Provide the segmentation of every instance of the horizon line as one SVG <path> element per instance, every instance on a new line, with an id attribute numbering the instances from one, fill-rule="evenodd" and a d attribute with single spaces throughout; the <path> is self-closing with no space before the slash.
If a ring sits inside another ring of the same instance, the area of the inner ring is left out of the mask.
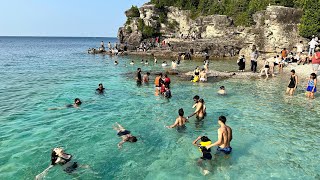
<path id="1" fill-rule="evenodd" d="M 111 37 L 95 36 L 47 36 L 35 35 L 37 36 L 29 35 L 22 35 L 24 36 L 16 35 L 0 35 L 0 37 L 41 37 L 56 38 L 118 38 L 116 37 Z"/>

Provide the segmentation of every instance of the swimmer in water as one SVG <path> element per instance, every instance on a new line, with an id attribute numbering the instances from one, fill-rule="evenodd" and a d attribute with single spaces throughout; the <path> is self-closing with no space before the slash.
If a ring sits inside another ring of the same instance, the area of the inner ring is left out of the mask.
<path id="1" fill-rule="evenodd" d="M 150 73 L 148 71 L 143 77 L 143 82 L 145 83 L 149 83 L 149 77 Z"/>
<path id="2" fill-rule="evenodd" d="M 154 57 L 154 61 L 155 65 L 157 63 L 157 59 L 155 55 Z"/>
<path id="3" fill-rule="evenodd" d="M 113 126 L 113 129 L 117 131 L 117 135 L 122 138 L 122 141 L 118 143 L 118 148 L 121 148 L 123 143 L 127 142 L 131 142 L 132 143 L 137 142 L 137 138 L 136 137 L 131 135 L 131 132 L 127 130 L 119 124 L 116 121 L 116 125 L 118 126 Z"/>
<path id="4" fill-rule="evenodd" d="M 78 165 L 78 163 L 74 161 L 73 160 L 73 156 L 70 154 L 65 153 L 63 148 L 57 147 L 53 149 L 51 153 L 51 162 L 50 166 L 41 173 L 37 175 L 35 179 L 38 180 L 42 179 L 47 173 L 49 170 L 50 169 L 56 165 L 61 165 L 66 173 L 73 173 L 78 167 L 85 168 L 89 168 L 89 166 L 85 165 Z"/>
<path id="5" fill-rule="evenodd" d="M 118 65 L 118 61 L 115 61 L 114 64 L 117 65 Z"/>
<path id="6" fill-rule="evenodd" d="M 134 65 L 134 61 L 132 60 L 130 63 L 130 65 Z"/>
<path id="7" fill-rule="evenodd" d="M 206 107 L 203 99 L 199 99 L 201 98 L 197 95 L 193 97 L 193 100 L 195 103 L 192 108 L 197 108 L 196 111 L 197 113 L 198 111 L 199 117 L 197 114 L 197 118 L 200 119 L 202 119 L 206 114 Z M 193 116 L 194 114 L 191 116 L 189 116 L 189 118 Z M 200 110 L 197 109 L 200 108 Z"/>
<path id="8" fill-rule="evenodd" d="M 105 89 L 106 88 L 104 88 L 102 83 L 101 83 L 98 85 L 98 89 L 97 87 L 96 91 L 98 94 L 103 94 Z"/>
<path id="9" fill-rule="evenodd" d="M 204 167 L 204 162 L 208 162 L 211 169 L 212 165 L 212 161 L 211 148 L 207 149 L 206 146 L 211 145 L 211 140 L 206 136 L 200 136 L 195 140 L 193 141 L 193 145 L 197 146 L 202 153 L 202 157 L 199 158 L 198 162 L 197 162 L 199 166 L 200 166 L 202 170 L 204 175 L 206 175 L 211 172 L 210 171 Z M 200 140 L 200 143 L 197 142 Z"/>
<path id="10" fill-rule="evenodd" d="M 79 98 L 75 98 L 74 103 L 75 104 L 69 104 L 64 107 L 56 108 L 50 108 L 47 110 L 59 110 L 67 108 L 79 108 L 82 103 L 80 99 Z"/>
<path id="11" fill-rule="evenodd" d="M 163 61 L 162 65 L 163 67 L 168 66 L 167 62 L 165 61 Z"/>
<path id="12" fill-rule="evenodd" d="M 218 89 L 218 94 L 222 95 L 226 95 L 227 94 L 226 90 L 224 86 L 221 86 L 219 90 Z"/>
<path id="13" fill-rule="evenodd" d="M 176 70 L 177 66 L 177 64 L 175 60 L 173 60 L 172 63 L 172 70 Z"/>
<path id="14" fill-rule="evenodd" d="M 75 108 L 79 108 L 82 103 L 80 99 L 79 98 L 75 98 L 74 103 L 75 104 L 70 104 L 65 106 L 69 108 L 71 107 Z"/>
<path id="15" fill-rule="evenodd" d="M 148 65 L 149 64 L 147 59 L 145 62 L 145 65 Z"/>
<path id="16" fill-rule="evenodd" d="M 145 63 L 144 62 L 143 58 L 141 61 L 141 64 Z"/>
<path id="17" fill-rule="evenodd" d="M 161 85 L 163 84 L 162 75 L 162 73 L 161 73 L 155 78 L 154 82 L 155 86 L 155 95 L 158 96 L 159 94 L 160 88 L 161 90 Z"/>
<path id="18" fill-rule="evenodd" d="M 232 149 L 230 145 L 231 142 L 233 137 L 232 136 L 232 129 L 228 126 L 226 124 L 226 120 L 227 120 L 225 116 L 220 116 L 218 119 L 218 123 L 220 126 L 220 128 L 218 130 L 218 140 L 214 143 L 205 147 L 208 149 L 209 149 L 214 146 L 218 146 L 217 150 L 218 152 L 222 152 L 227 155 L 228 153 L 229 155 L 232 151 Z"/>
<path id="19" fill-rule="evenodd" d="M 204 105 L 204 101 L 203 99 L 199 99 L 199 101 L 197 103 L 195 112 L 190 115 L 187 117 L 188 119 L 193 116 L 196 115 L 196 119 L 195 124 L 196 128 L 199 128 L 203 126 L 203 121 L 205 114 Z"/>
<path id="20" fill-rule="evenodd" d="M 182 108 L 178 110 L 178 113 L 179 115 L 176 119 L 175 123 L 173 125 L 167 126 L 165 126 L 169 129 L 174 128 L 176 127 L 178 132 L 184 131 L 186 129 L 186 125 L 185 127 L 186 122 L 188 122 L 187 118 L 184 117 L 184 111 Z"/>
<path id="21" fill-rule="evenodd" d="M 165 86 L 165 92 L 163 93 L 164 97 L 169 98 L 171 98 L 172 97 L 170 88 L 166 85 Z"/>

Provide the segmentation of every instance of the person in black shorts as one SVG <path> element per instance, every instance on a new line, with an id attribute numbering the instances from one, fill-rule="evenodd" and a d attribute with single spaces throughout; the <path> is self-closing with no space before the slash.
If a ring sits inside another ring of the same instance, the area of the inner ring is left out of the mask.
<path id="1" fill-rule="evenodd" d="M 122 141 L 118 143 L 118 148 L 121 148 L 123 143 L 128 142 L 133 142 L 131 143 L 137 142 L 137 138 L 136 137 L 131 135 L 131 132 L 127 130 L 119 124 L 116 121 L 116 125 L 118 126 L 114 126 L 113 129 L 117 131 L 117 135 L 122 138 Z"/>

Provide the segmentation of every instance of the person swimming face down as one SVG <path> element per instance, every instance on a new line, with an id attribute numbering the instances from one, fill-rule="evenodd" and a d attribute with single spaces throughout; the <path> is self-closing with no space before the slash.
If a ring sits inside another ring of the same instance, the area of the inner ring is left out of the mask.
<path id="1" fill-rule="evenodd" d="M 132 137 L 128 137 L 127 140 L 127 141 L 132 143 L 137 142 L 137 138 L 134 136 L 130 136 Z"/>

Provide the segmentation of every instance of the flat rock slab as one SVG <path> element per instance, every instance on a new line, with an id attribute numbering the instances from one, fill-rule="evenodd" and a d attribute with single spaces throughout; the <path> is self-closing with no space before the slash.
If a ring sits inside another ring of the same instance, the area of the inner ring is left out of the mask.
<path id="1" fill-rule="evenodd" d="M 244 79 L 248 78 L 259 77 L 259 73 L 245 72 L 222 72 L 211 70 L 207 73 L 208 78 L 209 77 L 213 77 L 228 78 L 239 78 Z M 193 71 L 185 73 L 185 76 L 190 76 L 190 78 L 193 74 Z"/>

